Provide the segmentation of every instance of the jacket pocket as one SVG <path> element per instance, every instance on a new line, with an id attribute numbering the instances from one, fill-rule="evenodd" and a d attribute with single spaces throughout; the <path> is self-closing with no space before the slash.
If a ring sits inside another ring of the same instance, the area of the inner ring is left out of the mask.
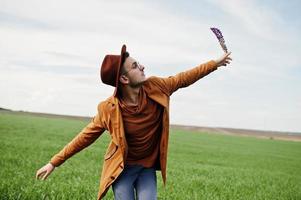
<path id="1" fill-rule="evenodd" d="M 111 158 L 112 156 L 113 158 L 113 155 L 117 152 L 118 146 L 114 145 L 116 144 L 111 144 L 108 149 L 106 153 L 104 158 L 105 160 L 105 161 Z"/>

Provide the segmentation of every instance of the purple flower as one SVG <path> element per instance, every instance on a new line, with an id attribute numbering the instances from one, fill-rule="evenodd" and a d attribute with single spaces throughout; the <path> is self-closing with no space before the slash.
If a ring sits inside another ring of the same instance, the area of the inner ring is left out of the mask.
<path id="1" fill-rule="evenodd" d="M 218 28 L 210 28 L 216 36 L 219 41 L 219 42 L 221 46 L 225 53 L 226 52 L 227 54 L 227 51 L 228 53 L 227 48 L 225 44 L 225 41 L 221 32 Z"/>

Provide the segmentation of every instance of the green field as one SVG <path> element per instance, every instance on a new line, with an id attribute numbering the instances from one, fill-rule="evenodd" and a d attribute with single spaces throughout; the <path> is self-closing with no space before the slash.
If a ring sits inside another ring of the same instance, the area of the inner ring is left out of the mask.
<path id="1" fill-rule="evenodd" d="M 167 184 L 164 189 L 160 173 L 157 173 L 158 181 L 158 199 L 167 199 L 174 200 L 178 199 L 191 200 L 196 199 L 213 200 L 234 200 L 238 199 L 245 200 L 263 199 L 270 200 L 282 199 L 301 200 L 301 143 L 297 142 L 270 140 L 244 137 L 192 132 L 177 130 L 171 130 L 169 146 Z M 106 132 L 93 144 L 88 148 L 73 157 L 54 171 L 46 181 L 35 181 L 35 171 L 48 162 L 52 155 L 56 153 L 68 142 L 86 125 L 87 121 L 74 120 L 70 119 L 41 117 L 22 114 L 12 114 L 5 112 L 0 112 L 0 199 L 26 199 L 30 200 L 41 199 L 96 199 L 103 156 L 109 140 L 109 136 Z M 111 189 L 105 199 L 113 199 Z"/>

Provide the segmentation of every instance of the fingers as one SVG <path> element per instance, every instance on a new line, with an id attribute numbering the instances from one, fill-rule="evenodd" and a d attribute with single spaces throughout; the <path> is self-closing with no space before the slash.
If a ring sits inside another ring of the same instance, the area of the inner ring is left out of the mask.
<path id="1" fill-rule="evenodd" d="M 232 52 L 229 52 L 225 54 L 224 57 L 226 59 L 228 59 L 232 60 L 231 56 L 230 58 L 229 56 L 230 56 Z"/>
<path id="2" fill-rule="evenodd" d="M 229 52 L 227 53 L 226 53 L 221 57 L 220 58 L 215 60 L 215 63 L 216 61 L 218 67 L 221 66 L 227 66 L 227 64 L 230 64 L 232 60 L 232 58 L 228 56 L 233 52 Z"/>
<path id="3" fill-rule="evenodd" d="M 44 172 L 40 172 L 40 173 L 36 175 L 36 179 L 46 180 L 50 173 L 49 171 L 42 171 Z"/>
<path id="4" fill-rule="evenodd" d="M 228 56 L 232 53 L 230 52 L 225 53 L 222 57 L 224 58 L 224 59 L 228 57 L 230 57 Z"/>
<path id="5" fill-rule="evenodd" d="M 229 60 L 225 60 L 221 63 L 222 66 L 226 66 L 231 63 L 230 62 Z"/>
<path id="6" fill-rule="evenodd" d="M 228 63 L 229 65 L 232 60 L 232 58 L 231 57 L 227 57 L 232 53 L 230 51 L 228 54 L 227 52 L 225 59 L 223 61 L 223 66 L 226 66 Z"/>
<path id="7" fill-rule="evenodd" d="M 47 171 L 46 172 L 42 178 L 42 180 L 46 180 L 50 173 L 51 172 Z"/>
<path id="8" fill-rule="evenodd" d="M 229 64 L 230 64 L 230 61 L 229 60 L 225 60 L 221 62 L 222 65 Z"/>
<path id="9" fill-rule="evenodd" d="M 48 177 L 50 173 L 49 170 L 45 169 L 45 167 L 44 167 L 40 169 L 39 169 L 36 174 L 36 179 L 39 179 L 44 180 Z"/>
<path id="10" fill-rule="evenodd" d="M 43 168 L 39 170 L 38 170 L 36 174 L 36 179 L 38 179 L 42 177 L 46 172 Z"/>

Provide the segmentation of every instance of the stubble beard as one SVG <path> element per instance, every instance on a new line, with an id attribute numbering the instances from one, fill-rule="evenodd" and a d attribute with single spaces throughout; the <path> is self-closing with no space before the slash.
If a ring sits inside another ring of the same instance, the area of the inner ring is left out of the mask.
<path id="1" fill-rule="evenodd" d="M 146 80 L 145 78 L 144 80 L 135 82 L 130 82 L 129 86 L 133 88 L 138 88 L 142 86 Z"/>

